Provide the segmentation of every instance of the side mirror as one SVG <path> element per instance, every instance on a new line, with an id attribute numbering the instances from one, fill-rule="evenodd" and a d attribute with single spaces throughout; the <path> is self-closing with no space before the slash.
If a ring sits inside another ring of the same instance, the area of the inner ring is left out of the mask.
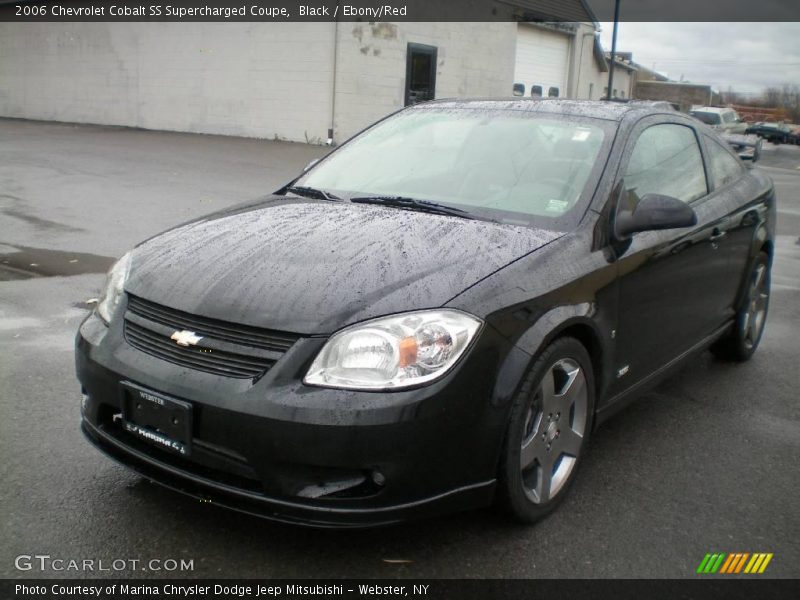
<path id="1" fill-rule="evenodd" d="M 633 211 L 622 211 L 617 214 L 615 228 L 617 237 L 624 238 L 638 232 L 688 227 L 697 224 L 697 215 L 691 206 L 676 198 L 658 194 L 645 194 L 639 201 Z"/>
<path id="2" fill-rule="evenodd" d="M 318 158 L 311 161 L 304 167 L 303 172 L 304 173 L 310 170 L 314 165 L 318 163 L 320 159 Z"/>

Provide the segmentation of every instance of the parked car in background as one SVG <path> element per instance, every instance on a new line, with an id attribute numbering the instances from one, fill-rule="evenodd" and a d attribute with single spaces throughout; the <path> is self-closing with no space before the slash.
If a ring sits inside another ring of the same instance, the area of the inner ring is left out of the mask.
<path id="1" fill-rule="evenodd" d="M 797 138 L 792 131 L 787 125 L 780 123 L 765 123 L 761 122 L 747 127 L 746 133 L 755 135 L 770 142 L 778 144 L 783 143 L 796 143 Z"/>
<path id="2" fill-rule="evenodd" d="M 91 444 L 147 478 L 200 499 L 272 519 L 322 526 L 367 526 L 496 503 L 519 520 L 532 523 L 557 508 L 574 480 L 594 427 L 705 347 L 724 359 L 746 361 L 759 345 L 768 311 L 776 206 L 772 181 L 761 170 L 748 168 L 714 130 L 660 103 L 517 99 L 501 100 L 441 100 L 416 105 L 385 118 L 342 145 L 271 195 L 185 223 L 139 244 L 113 266 L 98 305 L 81 324 L 76 339 L 76 367 L 82 389 L 81 428 Z"/>
<path id="3" fill-rule="evenodd" d="M 732 108 L 724 108 L 704 106 L 695 106 L 688 112 L 691 116 L 721 132 L 734 133 L 746 133 L 747 125 Z"/>

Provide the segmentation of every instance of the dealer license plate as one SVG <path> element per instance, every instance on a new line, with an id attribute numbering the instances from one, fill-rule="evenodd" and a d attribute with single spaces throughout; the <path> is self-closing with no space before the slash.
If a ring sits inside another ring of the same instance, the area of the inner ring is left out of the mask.
<path id="1" fill-rule="evenodd" d="M 122 425 L 126 431 L 154 445 L 187 457 L 191 451 L 192 407 L 190 403 L 172 398 L 125 381 L 123 385 L 125 395 L 124 400 Z"/>

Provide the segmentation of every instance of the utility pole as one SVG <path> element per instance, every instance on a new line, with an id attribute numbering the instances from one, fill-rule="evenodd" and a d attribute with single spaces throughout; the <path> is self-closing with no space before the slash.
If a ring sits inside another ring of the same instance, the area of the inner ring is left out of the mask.
<path id="1" fill-rule="evenodd" d="M 619 18 L 620 0 L 615 0 L 615 5 L 614 20 L 612 36 L 611 60 L 609 68 L 608 88 L 607 93 L 607 98 L 610 99 L 613 97 L 613 82 L 615 59 L 617 35 Z"/>

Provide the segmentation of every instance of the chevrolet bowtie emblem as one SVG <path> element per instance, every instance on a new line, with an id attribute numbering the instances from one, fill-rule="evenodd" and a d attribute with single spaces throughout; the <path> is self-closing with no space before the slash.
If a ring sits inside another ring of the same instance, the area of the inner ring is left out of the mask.
<path id="1" fill-rule="evenodd" d="M 176 331 L 171 335 L 170 339 L 175 341 L 178 345 L 185 346 L 195 345 L 202 339 L 202 336 L 197 336 L 195 332 L 184 330 L 180 331 Z"/>

